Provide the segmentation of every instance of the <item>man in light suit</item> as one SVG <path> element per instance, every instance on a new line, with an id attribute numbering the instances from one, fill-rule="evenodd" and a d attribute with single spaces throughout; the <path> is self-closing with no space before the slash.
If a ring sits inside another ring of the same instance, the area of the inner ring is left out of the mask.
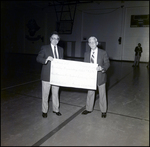
<path id="1" fill-rule="evenodd" d="M 110 65 L 109 57 L 108 56 L 106 52 L 106 51 L 103 50 L 98 48 L 97 46 L 98 44 L 97 38 L 93 36 L 91 36 L 88 40 L 88 44 L 92 50 L 85 52 L 84 58 L 84 62 L 89 62 L 93 63 L 98 64 L 97 71 L 97 83 L 99 94 L 99 106 L 102 113 L 101 117 L 105 118 L 106 117 L 107 109 L 106 90 L 106 80 L 107 82 L 106 72 Z M 82 114 L 85 115 L 92 112 L 93 110 L 94 101 L 95 97 L 95 90 L 88 90 L 87 97 L 86 106 L 86 110 L 83 111 Z"/>
<path id="2" fill-rule="evenodd" d="M 50 43 L 51 44 L 42 46 L 40 52 L 38 54 L 37 59 L 36 57 L 37 62 L 41 63 L 42 65 L 41 77 L 42 83 L 42 115 L 45 119 L 47 117 L 48 109 L 48 99 L 51 87 L 52 89 L 52 105 L 53 113 L 54 113 L 59 116 L 62 115 L 59 111 L 59 97 L 58 99 L 59 91 L 59 87 L 54 85 L 50 85 L 50 77 L 51 61 L 54 59 L 52 58 L 57 58 L 62 59 L 63 57 L 63 48 L 57 45 L 60 39 L 60 37 L 57 32 L 53 32 L 50 38 Z"/>

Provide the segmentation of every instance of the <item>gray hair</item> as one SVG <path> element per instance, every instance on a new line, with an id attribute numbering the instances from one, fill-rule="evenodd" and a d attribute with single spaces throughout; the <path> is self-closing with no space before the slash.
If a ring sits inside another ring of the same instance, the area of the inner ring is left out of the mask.
<path id="1" fill-rule="evenodd" d="M 92 36 L 88 39 L 88 41 L 89 43 L 91 39 L 95 40 L 95 42 L 98 42 L 96 37 Z"/>

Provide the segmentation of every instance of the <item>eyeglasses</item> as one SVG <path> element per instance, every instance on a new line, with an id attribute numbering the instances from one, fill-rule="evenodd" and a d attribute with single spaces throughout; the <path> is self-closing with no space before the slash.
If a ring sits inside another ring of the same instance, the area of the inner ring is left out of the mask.
<path id="1" fill-rule="evenodd" d="M 51 38 L 54 40 L 58 40 L 59 42 L 59 38 Z"/>
<path id="2" fill-rule="evenodd" d="M 90 44 L 96 44 L 96 42 L 87 42 Z"/>

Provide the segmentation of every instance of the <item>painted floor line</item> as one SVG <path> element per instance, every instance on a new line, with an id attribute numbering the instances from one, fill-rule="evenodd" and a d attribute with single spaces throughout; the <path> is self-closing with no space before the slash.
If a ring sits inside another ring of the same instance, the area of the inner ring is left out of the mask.
<path id="1" fill-rule="evenodd" d="M 72 115 L 66 120 L 53 130 L 38 141 L 34 144 L 31 146 L 40 146 L 42 144 L 57 132 L 62 128 L 68 123 L 72 120 L 78 115 L 85 109 L 85 106 L 83 107 L 75 113 Z"/>
<path id="2" fill-rule="evenodd" d="M 37 80 L 36 80 L 24 83 L 12 86 L 0 89 L 3 90 L 1 91 L 12 88 L 19 86 L 25 85 L 31 83 L 38 81 L 40 81 L 40 79 L 39 79 Z"/>

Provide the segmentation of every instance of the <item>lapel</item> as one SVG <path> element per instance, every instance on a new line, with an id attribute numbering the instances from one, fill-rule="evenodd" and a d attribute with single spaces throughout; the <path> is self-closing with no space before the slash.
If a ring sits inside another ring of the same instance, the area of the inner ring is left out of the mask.
<path id="1" fill-rule="evenodd" d="M 59 59 L 61 59 L 61 54 L 60 56 L 61 52 L 60 54 L 60 49 L 58 45 L 57 44 L 58 54 Z"/>
<path id="2" fill-rule="evenodd" d="M 53 57 L 54 58 L 53 52 L 52 49 L 51 44 L 50 44 L 48 49 L 49 55 Z"/>
<path id="3" fill-rule="evenodd" d="M 98 64 L 100 61 L 101 52 L 100 54 L 101 50 L 98 48 L 97 61 Z"/>
<path id="4" fill-rule="evenodd" d="M 91 51 L 88 52 L 88 56 L 87 61 L 90 62 L 90 58 L 91 52 Z"/>
<path id="5" fill-rule="evenodd" d="M 57 46 L 59 57 L 60 59 L 60 49 L 58 45 Z"/>

